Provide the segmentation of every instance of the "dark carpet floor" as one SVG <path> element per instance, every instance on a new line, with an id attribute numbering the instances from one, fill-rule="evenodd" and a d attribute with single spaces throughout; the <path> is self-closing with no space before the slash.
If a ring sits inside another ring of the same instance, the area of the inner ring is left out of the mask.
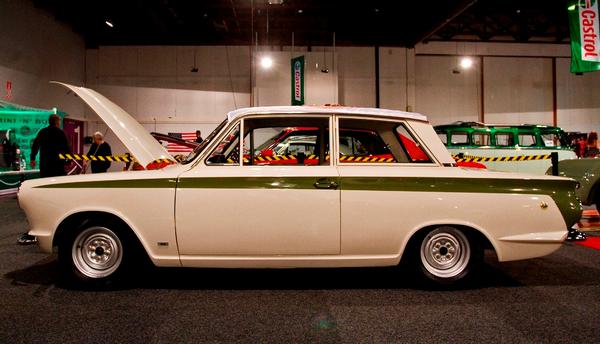
<path id="1" fill-rule="evenodd" d="M 460 343 L 591 343 L 600 340 L 600 251 L 568 243 L 553 255 L 540 259 L 499 264 L 489 257 L 478 279 L 468 286 L 453 290 L 433 290 L 414 283 L 399 269 L 386 268 L 364 269 L 228 270 L 153 269 L 129 288 L 110 291 L 84 291 L 67 288 L 59 281 L 56 257 L 39 253 L 36 246 L 16 246 L 15 239 L 28 227 L 15 199 L 0 199 L 0 343 L 32 342 L 49 343 L 85 342 L 90 343 L 188 343 L 266 342 L 419 343 L 445 342 Z"/>

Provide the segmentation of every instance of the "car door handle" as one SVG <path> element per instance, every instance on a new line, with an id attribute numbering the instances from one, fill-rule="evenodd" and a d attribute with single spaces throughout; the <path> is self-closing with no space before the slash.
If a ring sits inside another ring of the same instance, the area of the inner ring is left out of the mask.
<path id="1" fill-rule="evenodd" d="M 330 179 L 323 178 L 318 180 L 313 184 L 315 188 L 320 189 L 337 189 L 338 185 L 339 184 L 334 181 L 330 180 Z"/>

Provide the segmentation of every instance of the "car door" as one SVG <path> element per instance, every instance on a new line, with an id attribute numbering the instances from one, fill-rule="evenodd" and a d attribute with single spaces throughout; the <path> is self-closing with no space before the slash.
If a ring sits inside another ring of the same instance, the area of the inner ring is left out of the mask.
<path id="1" fill-rule="evenodd" d="M 330 146 L 329 129 L 332 119 L 328 116 L 315 116 L 305 115 L 293 117 L 283 116 L 247 118 L 229 127 L 197 165 L 180 176 L 176 198 L 176 222 L 179 251 L 184 265 L 194 266 L 194 256 L 241 256 L 334 255 L 340 252 L 340 204 L 339 177 L 336 169 L 326 154 L 326 150 Z M 258 161 L 261 151 L 257 147 L 284 128 L 292 125 L 318 127 L 320 134 L 315 136 L 315 151 L 296 156 L 269 156 L 273 164 Z"/>
<path id="2" fill-rule="evenodd" d="M 368 118 L 364 117 L 339 117 L 337 122 L 338 136 L 336 163 L 341 177 L 341 254 L 353 256 L 371 256 L 378 255 L 397 256 L 399 249 L 412 229 L 428 217 L 428 202 L 434 202 L 435 193 L 415 191 L 414 183 L 420 186 L 422 177 L 435 176 L 440 165 L 429 158 L 432 156 L 412 134 L 407 123 L 401 120 Z M 346 148 L 351 144 L 356 148 L 352 149 Z M 436 137 L 432 129 L 431 136 Z"/>

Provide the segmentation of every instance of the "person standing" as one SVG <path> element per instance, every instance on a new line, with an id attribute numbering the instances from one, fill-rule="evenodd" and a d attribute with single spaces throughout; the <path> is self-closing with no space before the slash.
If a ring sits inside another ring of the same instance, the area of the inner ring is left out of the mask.
<path id="1" fill-rule="evenodd" d="M 88 156 L 111 156 L 112 154 L 110 145 L 104 141 L 103 134 L 99 132 L 95 132 L 93 136 L 94 140 L 92 144 L 88 153 Z M 103 161 L 99 160 L 91 160 L 91 167 L 92 173 L 100 173 L 107 172 L 108 168 L 111 166 L 111 162 L 107 160 Z"/>
<path id="2" fill-rule="evenodd" d="M 39 150 L 40 156 L 39 168 L 40 170 L 40 177 L 49 177 L 66 175 L 65 168 L 65 160 L 60 159 L 59 154 L 65 154 L 70 152 L 69 145 L 66 135 L 60 127 L 60 117 L 57 115 L 51 115 L 49 118 L 49 125 L 39 131 L 32 145 L 30 159 L 31 157 L 30 166 L 36 168 L 36 157 Z"/>
<path id="3" fill-rule="evenodd" d="M 202 143 L 203 141 L 203 139 L 201 135 L 201 132 L 202 131 L 198 130 L 196 132 L 197 139 L 196 137 L 196 143 Z"/>
<path id="4" fill-rule="evenodd" d="M 40 155 L 39 168 L 41 178 L 47 177 L 62 176 L 66 175 L 65 168 L 65 160 L 60 159 L 59 154 L 66 154 L 70 152 L 69 145 L 66 135 L 60 127 L 60 117 L 54 114 L 49 117 L 49 125 L 39 131 L 32 145 L 30 159 L 30 167 L 36 168 L 36 157 L 39 151 Z M 36 238 L 25 232 L 16 242 L 23 245 L 32 244 L 36 242 Z"/>

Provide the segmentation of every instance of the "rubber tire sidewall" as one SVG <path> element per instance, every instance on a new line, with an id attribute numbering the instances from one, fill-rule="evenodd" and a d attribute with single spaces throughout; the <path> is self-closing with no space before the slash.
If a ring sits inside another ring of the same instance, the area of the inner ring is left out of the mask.
<path id="1" fill-rule="evenodd" d="M 76 229 L 70 231 L 64 235 L 58 247 L 58 255 L 62 278 L 68 285 L 84 289 L 91 288 L 93 289 L 115 287 L 122 284 L 125 280 L 131 264 L 132 245 L 126 231 L 119 224 L 112 221 L 101 221 L 87 220 Z M 121 243 L 123 252 L 119 267 L 111 275 L 101 278 L 93 278 L 86 275 L 79 271 L 73 260 L 72 253 L 72 248 L 77 237 L 81 232 L 92 227 L 103 227 L 114 233 L 118 238 Z"/>
<path id="2" fill-rule="evenodd" d="M 410 261 L 420 280 L 426 284 L 436 286 L 464 285 L 470 281 L 479 269 L 483 260 L 483 250 L 481 245 L 475 236 L 471 233 L 452 226 L 440 226 L 418 233 L 410 248 Z M 428 234 L 442 227 L 448 227 L 461 232 L 464 234 L 470 247 L 470 254 L 469 261 L 463 271 L 455 276 L 444 278 L 432 274 L 423 264 L 420 254 L 421 246 Z"/>

